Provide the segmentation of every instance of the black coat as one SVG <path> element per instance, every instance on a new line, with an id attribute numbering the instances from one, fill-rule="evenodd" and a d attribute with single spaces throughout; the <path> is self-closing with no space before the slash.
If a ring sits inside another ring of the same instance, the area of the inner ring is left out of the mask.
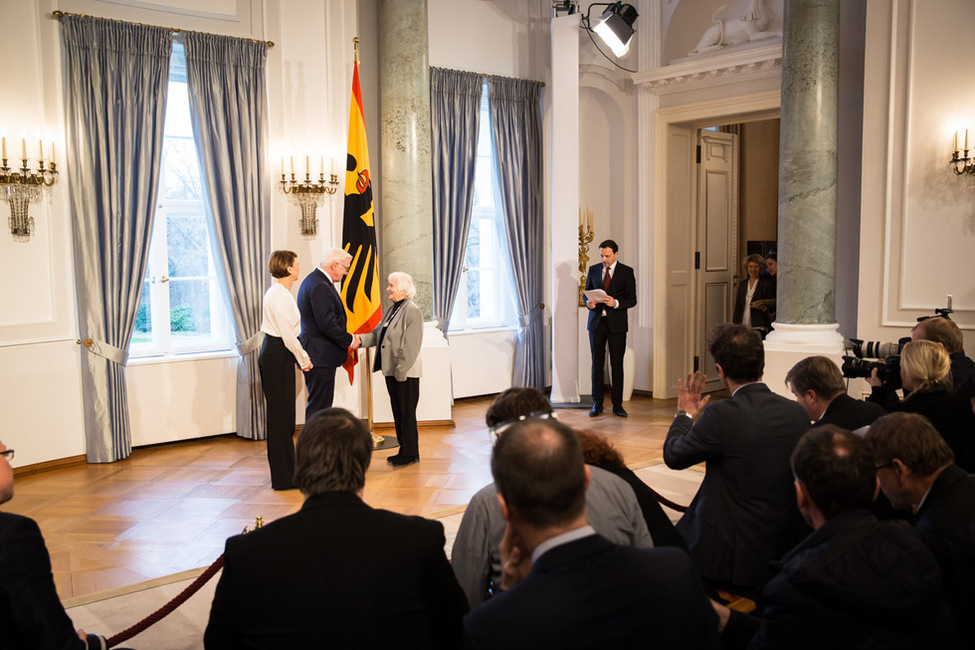
<path id="1" fill-rule="evenodd" d="M 301 329 L 299 339 L 315 367 L 338 367 L 346 361 L 353 336 L 347 332 L 347 316 L 339 294 L 330 278 L 317 267 L 301 283 L 297 297 L 297 304 L 300 313 Z"/>
<path id="2" fill-rule="evenodd" d="M 877 419 L 887 413 L 881 405 L 868 401 L 858 400 L 846 394 L 841 394 L 835 398 L 830 403 L 820 418 L 813 426 L 821 426 L 827 424 L 832 424 L 848 430 L 853 431 L 870 425 Z"/>
<path id="3" fill-rule="evenodd" d="M 371 508 L 352 493 L 334 492 L 307 498 L 300 511 L 249 533 L 227 539 L 223 572 L 217 586 L 204 639 L 206 648 L 248 649 L 309 648 L 322 647 L 349 648 L 409 647 L 414 648 L 457 648 L 460 643 L 462 617 L 467 610 L 466 597 L 457 582 L 444 553 L 445 537 L 441 523 Z"/>
<path id="4" fill-rule="evenodd" d="M 595 466 L 614 474 L 627 482 L 633 490 L 639 504 L 653 543 L 654 547 L 675 547 L 687 551 L 687 544 L 649 488 L 634 472 L 627 467 L 608 462 L 604 462 Z"/>
<path id="5" fill-rule="evenodd" d="M 969 648 L 975 647 L 975 638 L 969 618 L 975 609 L 975 521 L 975 476 L 969 475 L 955 464 L 944 469 L 932 485 L 916 517 L 916 530 L 923 541 L 930 548 L 941 568 L 945 583 L 945 595 L 955 621 L 962 647 Z"/>
<path id="6" fill-rule="evenodd" d="M 732 322 L 740 325 L 743 321 L 748 281 L 747 277 L 739 282 L 733 313 Z M 776 284 L 774 280 L 759 277 L 752 301 L 776 299 Z M 751 308 L 751 327 L 768 331 L 771 325 L 770 312 Z M 767 306 L 773 314 L 775 311 L 775 304 Z"/>
<path id="7" fill-rule="evenodd" d="M 464 647 L 470 649 L 499 650 L 588 650 L 594 648 L 653 648 L 661 650 L 692 650 L 721 648 L 717 633 L 717 619 L 701 585 L 698 575 L 686 553 L 676 549 L 640 549 L 615 545 L 596 534 L 555 547 L 544 553 L 533 566 L 523 582 L 479 605 L 464 620 Z"/>
<path id="8" fill-rule="evenodd" d="M 767 565 L 794 546 L 808 531 L 797 508 L 790 459 L 793 448 L 810 424 L 806 411 L 796 402 L 775 394 L 763 382 L 740 386 L 732 398 L 708 404 L 692 427 L 691 419 L 680 415 L 674 419 L 664 444 L 663 454 L 666 464 L 673 469 L 682 469 L 706 461 L 706 474 L 700 488 L 677 526 L 687 542 L 691 555 L 704 578 L 750 588 L 761 586 L 771 575 Z"/>
<path id="9" fill-rule="evenodd" d="M 829 519 L 782 559 L 779 571 L 763 589 L 764 608 L 761 620 L 733 613 L 724 634 L 729 637 L 740 637 L 745 626 L 757 632 L 748 647 L 752 650 L 778 648 L 801 649 L 883 649 L 952 648 L 950 618 L 944 603 L 941 575 L 934 558 L 911 528 L 905 522 L 879 522 L 867 511 L 853 511 Z"/>
<path id="10" fill-rule="evenodd" d="M 618 306 L 614 308 L 599 304 L 588 312 L 587 331 L 593 331 L 598 327 L 605 309 L 607 328 L 610 333 L 622 333 L 628 331 L 628 323 L 627 310 L 637 304 L 635 284 L 635 275 L 632 268 L 617 261 L 615 272 L 612 276 L 607 294 L 619 302 Z M 587 275 L 586 290 L 602 289 L 602 278 L 605 271 L 603 264 L 597 264 L 589 267 Z"/>

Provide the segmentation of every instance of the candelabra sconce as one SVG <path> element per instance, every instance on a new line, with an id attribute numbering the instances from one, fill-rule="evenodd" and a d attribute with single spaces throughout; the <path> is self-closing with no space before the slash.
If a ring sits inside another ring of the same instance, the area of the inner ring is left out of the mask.
<path id="1" fill-rule="evenodd" d="M 586 283 L 586 276 L 589 258 L 588 253 L 588 246 L 592 241 L 594 236 L 593 227 L 593 213 L 587 208 L 584 214 L 580 207 L 579 226 L 578 225 L 579 248 L 579 253 L 578 253 L 580 277 L 579 292 L 579 306 L 584 308 L 585 304 L 584 292 Z"/>
<path id="2" fill-rule="evenodd" d="M 28 160 L 24 151 L 21 169 L 10 169 L 6 155 L 6 142 L 4 137 L 2 161 L 0 168 L 0 198 L 10 205 L 9 230 L 15 241 L 27 242 L 34 233 L 34 219 L 29 214 L 29 204 L 40 203 L 58 178 L 58 172 L 53 159 L 48 161 L 38 159 L 36 171 L 28 168 Z"/>
<path id="3" fill-rule="evenodd" d="M 291 202 L 298 205 L 301 210 L 301 217 L 299 223 L 301 235 L 306 238 L 314 238 L 317 234 L 318 221 L 317 214 L 317 208 L 330 200 L 337 191 L 339 183 L 337 175 L 333 171 L 326 180 L 324 169 L 324 158 L 322 162 L 322 170 L 317 180 L 312 180 L 308 165 L 308 160 L 306 156 L 306 172 L 304 180 L 299 180 L 296 176 L 292 160 L 290 178 L 283 172 L 283 159 L 280 186 Z"/>
<path id="4" fill-rule="evenodd" d="M 975 151 L 970 155 L 968 130 L 966 128 L 964 139 L 964 148 L 960 150 L 958 145 L 959 139 L 959 131 L 955 132 L 954 136 L 952 156 L 950 161 L 954 175 L 971 174 L 975 174 Z"/>

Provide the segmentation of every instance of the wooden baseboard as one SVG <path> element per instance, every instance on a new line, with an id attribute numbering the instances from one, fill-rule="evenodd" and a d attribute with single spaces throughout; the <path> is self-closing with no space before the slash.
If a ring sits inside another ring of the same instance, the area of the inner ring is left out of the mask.
<path id="1" fill-rule="evenodd" d="M 70 457 L 43 462 L 14 468 L 14 478 L 22 477 L 57 469 L 61 469 L 86 464 L 86 455 L 79 455 Z"/>

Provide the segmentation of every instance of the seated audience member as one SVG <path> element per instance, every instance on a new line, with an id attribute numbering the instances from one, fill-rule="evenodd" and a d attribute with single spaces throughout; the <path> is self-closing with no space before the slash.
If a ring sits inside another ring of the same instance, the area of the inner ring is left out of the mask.
<path id="1" fill-rule="evenodd" d="M 953 395 L 961 401 L 965 401 L 972 396 L 963 392 L 969 382 L 975 380 L 975 361 L 965 355 L 963 337 L 961 330 L 953 321 L 942 317 L 927 318 L 914 326 L 911 333 L 912 341 L 925 340 L 941 344 L 948 353 L 950 361 L 950 377 Z"/>
<path id="2" fill-rule="evenodd" d="M 876 403 L 855 399 L 847 394 L 846 388 L 840 368 L 829 358 L 822 356 L 810 356 L 798 362 L 786 375 L 786 383 L 798 402 L 806 411 L 814 426 L 832 424 L 859 434 L 865 433 L 868 426 L 878 418 L 886 414 L 885 410 Z"/>
<path id="3" fill-rule="evenodd" d="M 951 610 L 962 647 L 975 647 L 975 634 L 965 622 L 975 609 L 975 478 L 953 463 L 953 453 L 930 423 L 918 414 L 896 413 L 883 417 L 871 426 L 866 439 L 872 446 L 880 487 L 895 505 L 912 508 L 916 512 L 915 529 L 941 566 L 947 602 Z"/>
<path id="4" fill-rule="evenodd" d="M 688 375 L 685 384 L 678 380 L 678 409 L 662 449 L 665 462 L 671 469 L 682 469 L 706 461 L 706 475 L 691 504 L 676 526 L 687 542 L 692 557 L 709 587 L 725 589 L 757 600 L 759 587 L 772 575 L 767 563 L 778 558 L 808 533 L 795 504 L 789 460 L 793 447 L 810 425 L 806 411 L 795 402 L 771 392 L 761 380 L 764 368 L 764 347 L 758 334 L 746 326 L 726 324 L 713 328 L 709 336 L 711 354 L 715 360 L 719 376 L 733 397 L 707 406 L 709 397 L 701 394 L 706 379 L 700 372 Z"/>
<path id="5" fill-rule="evenodd" d="M 639 504 L 655 547 L 671 546 L 687 551 L 686 542 L 677 530 L 651 490 L 634 472 L 627 467 L 622 456 L 605 437 L 594 432 L 584 430 L 577 432 L 583 451 L 584 458 L 587 464 L 609 472 L 624 480 L 633 490 Z"/>
<path id="6" fill-rule="evenodd" d="M 495 484 L 491 483 L 475 493 L 465 511 L 452 548 L 451 564 L 472 608 L 490 597 L 498 586 L 501 573 L 499 545 L 504 535 L 505 525 L 498 502 Z M 590 522 L 599 533 L 614 543 L 644 547 L 653 547 L 653 542 L 632 489 L 621 479 L 599 468 L 591 468 L 591 484 L 585 495 Z M 501 393 L 487 411 L 486 422 L 493 436 L 511 423 L 533 414 L 539 414 L 543 417 L 554 417 L 548 399 L 535 388 L 513 387 Z"/>
<path id="7" fill-rule="evenodd" d="M 950 363 L 946 349 L 940 344 L 925 340 L 918 340 L 906 344 L 901 353 L 900 374 L 906 396 L 904 400 L 898 400 L 888 384 L 879 380 L 876 369 L 867 381 L 873 388 L 869 399 L 883 405 L 888 411 L 917 413 L 926 417 L 944 439 L 955 455 L 956 463 L 967 472 L 975 472 L 975 414 L 969 406 L 952 398 L 949 385 Z"/>
<path id="8" fill-rule="evenodd" d="M 59 598 L 53 578 L 50 558 L 39 528 L 34 520 L 20 515 L 0 512 L 0 648 L 7 650 L 35 649 L 42 650 L 66 650 L 103 649 L 108 648 L 104 637 L 75 629 Z M 13 469 L 9 462 L 14 453 L 0 441 L 0 504 L 10 501 L 14 494 L 14 482 Z"/>
<path id="9" fill-rule="evenodd" d="M 687 554 L 677 549 L 640 549 L 612 544 L 588 525 L 585 498 L 586 485 L 592 468 L 585 466 L 579 441 L 573 430 L 554 419 L 529 418 L 506 429 L 497 440 L 491 465 L 502 513 L 507 525 L 501 548 L 504 570 L 500 594 L 476 608 L 464 619 L 464 647 L 491 650 L 563 650 L 596 648 L 719 649 L 718 622 Z"/>
<path id="10" fill-rule="evenodd" d="M 372 454 L 372 438 L 361 422 L 344 409 L 330 408 L 318 412 L 306 422 L 297 440 L 295 481 L 305 498 L 300 511 L 248 533 L 227 539 L 223 572 L 217 586 L 204 639 L 206 648 L 377 648 L 385 647 L 456 648 L 461 644 L 461 620 L 468 607 L 444 554 L 445 534 L 441 523 L 371 508 L 362 501 L 366 473 Z"/>
<path id="11" fill-rule="evenodd" d="M 780 648 L 801 649 L 867 648 L 906 649 L 953 647 L 949 618 L 944 602 L 940 570 L 931 554 L 906 522 L 880 522 L 868 511 L 878 487 L 870 445 L 862 438 L 831 424 L 812 430 L 802 437 L 792 456 L 796 499 L 802 514 L 815 531 L 782 558 L 779 571 L 763 588 L 764 610 L 761 620 L 715 605 L 722 621 L 728 621 L 723 632 L 724 647 L 738 647 L 753 634 L 748 649 Z"/>

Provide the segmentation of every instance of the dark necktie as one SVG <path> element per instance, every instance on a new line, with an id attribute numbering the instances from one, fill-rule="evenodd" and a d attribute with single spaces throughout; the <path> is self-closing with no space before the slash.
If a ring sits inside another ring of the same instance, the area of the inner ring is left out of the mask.
<path id="1" fill-rule="evenodd" d="M 603 291 L 608 291 L 610 285 L 611 279 L 610 271 L 609 267 L 606 267 L 604 276 L 602 284 Z"/>

